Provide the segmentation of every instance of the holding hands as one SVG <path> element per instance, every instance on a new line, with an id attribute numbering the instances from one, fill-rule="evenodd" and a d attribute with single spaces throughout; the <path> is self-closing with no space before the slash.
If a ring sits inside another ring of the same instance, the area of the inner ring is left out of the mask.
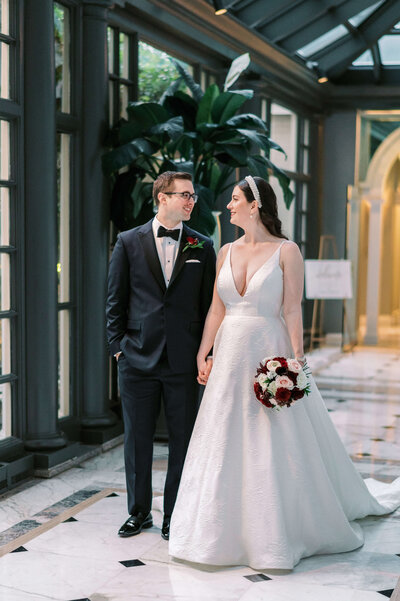
<path id="1" fill-rule="evenodd" d="M 209 375 L 212 369 L 213 361 L 212 357 L 203 358 L 197 357 L 197 361 L 198 373 L 197 379 L 198 383 L 202 385 L 206 385 L 208 380 Z"/>

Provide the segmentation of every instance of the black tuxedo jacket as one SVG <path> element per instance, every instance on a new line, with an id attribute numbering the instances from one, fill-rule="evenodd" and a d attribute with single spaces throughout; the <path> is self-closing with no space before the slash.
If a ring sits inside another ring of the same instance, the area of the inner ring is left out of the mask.
<path id="1" fill-rule="evenodd" d="M 186 373 L 196 370 L 196 357 L 200 342 L 205 319 L 211 302 L 215 275 L 215 254 L 211 240 L 183 224 L 181 240 L 169 285 L 166 287 L 154 239 L 151 220 L 146 224 L 119 234 L 109 266 L 108 295 L 106 308 L 109 349 L 112 356 L 120 350 L 133 368 L 145 372 L 153 371 L 166 345 L 169 364 L 173 373 Z M 188 236 L 195 237 L 204 242 L 203 248 L 183 250 Z"/>

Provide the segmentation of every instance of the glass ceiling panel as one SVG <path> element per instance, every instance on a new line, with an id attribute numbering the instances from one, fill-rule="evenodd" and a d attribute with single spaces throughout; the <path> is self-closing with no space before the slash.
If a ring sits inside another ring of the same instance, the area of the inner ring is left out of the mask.
<path id="1" fill-rule="evenodd" d="M 380 38 L 378 42 L 381 57 L 382 65 L 400 65 L 400 35 L 396 34 L 397 35 L 386 35 Z"/>
<path id="2" fill-rule="evenodd" d="M 301 56 L 307 58 L 318 52 L 322 49 L 330 45 L 334 42 L 343 37 L 349 33 L 344 25 L 339 25 L 301 48 L 296 52 Z"/>
<path id="3" fill-rule="evenodd" d="M 382 4 L 383 4 L 383 0 L 378 0 L 380 1 L 376 2 L 367 8 L 363 10 L 348 20 L 355 27 L 357 27 L 364 21 Z"/>
<path id="4" fill-rule="evenodd" d="M 353 61 L 352 65 L 357 67 L 362 66 L 373 66 L 374 63 L 373 58 L 371 51 L 372 50 L 367 50 L 362 54 L 355 60 Z"/>

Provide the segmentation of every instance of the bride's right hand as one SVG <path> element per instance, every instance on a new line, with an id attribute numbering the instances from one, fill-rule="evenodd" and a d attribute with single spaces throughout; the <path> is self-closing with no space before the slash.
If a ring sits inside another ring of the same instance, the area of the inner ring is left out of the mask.
<path id="1" fill-rule="evenodd" d="M 198 375 L 197 378 L 198 383 L 202 385 L 206 385 L 212 366 L 212 358 L 204 359 L 198 357 L 197 360 Z"/>

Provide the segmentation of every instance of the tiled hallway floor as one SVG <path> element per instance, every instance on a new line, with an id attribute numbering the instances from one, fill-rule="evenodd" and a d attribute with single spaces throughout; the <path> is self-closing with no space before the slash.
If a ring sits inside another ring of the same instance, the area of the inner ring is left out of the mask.
<path id="1" fill-rule="evenodd" d="M 167 447 L 159 444 L 155 446 L 154 469 L 154 527 L 133 538 L 121 539 L 115 534 L 127 515 L 122 445 L 48 480 L 35 479 L 0 499 L 0 601 L 138 601 L 142 600 L 181 601 L 380 601 L 389 598 L 400 576 L 400 510 L 384 518 L 371 517 L 360 521 L 365 533 L 365 544 L 361 549 L 348 553 L 312 557 L 301 561 L 292 572 L 267 571 L 258 573 L 249 568 L 201 569 L 172 561 L 168 555 L 168 544 L 160 538 L 161 513 L 157 510 L 165 476 Z M 393 350 L 362 349 L 343 355 L 328 349 L 316 352 L 310 362 L 332 418 L 348 451 L 363 476 L 389 481 L 400 475 L 400 352 Z"/>

